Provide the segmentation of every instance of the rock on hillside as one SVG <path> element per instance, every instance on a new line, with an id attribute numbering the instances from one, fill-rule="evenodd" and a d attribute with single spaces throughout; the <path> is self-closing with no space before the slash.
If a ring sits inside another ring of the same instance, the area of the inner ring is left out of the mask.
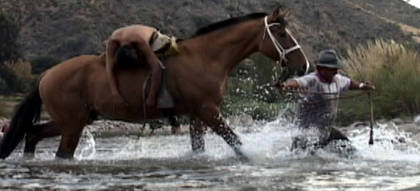
<path id="1" fill-rule="evenodd" d="M 414 19 L 420 17 L 420 13 L 401 0 L 378 1 L 374 0 L 318 0 L 314 1 L 302 0 L 263 0 L 173 0 L 126 0 L 122 1 L 102 0 L 38 0 L 34 1 L 22 0 L 0 0 L 0 7 L 5 10 L 17 13 L 22 27 L 19 41 L 22 46 L 22 50 L 27 59 L 31 59 L 42 56 L 49 56 L 64 59 L 77 55 L 97 53 L 104 50 L 104 41 L 115 28 L 135 23 L 149 24 L 158 27 L 164 32 L 183 38 L 187 38 L 195 32 L 198 28 L 217 21 L 254 12 L 269 12 L 279 4 L 292 9 L 294 13 L 289 20 L 291 30 L 303 46 L 309 57 L 313 58 L 320 49 L 331 47 L 341 51 L 351 46 L 377 38 L 392 39 L 399 41 L 411 41 L 412 34 L 402 32 L 400 27 L 388 20 L 404 23 L 419 28 L 419 21 Z"/>

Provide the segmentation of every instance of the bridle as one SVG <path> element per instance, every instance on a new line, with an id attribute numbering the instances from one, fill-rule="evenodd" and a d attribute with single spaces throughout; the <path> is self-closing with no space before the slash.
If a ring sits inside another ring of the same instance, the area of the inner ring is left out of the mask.
<path id="1" fill-rule="evenodd" d="M 268 16 L 265 16 L 264 21 L 265 26 L 265 30 L 270 38 L 275 48 L 279 55 L 279 59 L 278 62 L 282 63 L 283 61 L 287 64 L 287 60 L 286 55 L 296 50 L 301 49 L 301 47 L 293 36 L 293 34 L 292 36 L 287 28 L 285 29 L 287 34 L 290 36 L 293 41 L 295 45 L 291 47 L 286 49 L 280 44 L 276 38 L 272 33 L 270 29 L 270 27 L 278 25 L 281 26 L 281 24 L 279 23 L 272 23 L 268 24 Z M 309 70 L 310 66 L 310 65 L 306 58 L 306 65 L 305 74 L 307 74 Z M 265 35 L 266 33 L 264 31 L 263 40 L 265 39 Z"/>

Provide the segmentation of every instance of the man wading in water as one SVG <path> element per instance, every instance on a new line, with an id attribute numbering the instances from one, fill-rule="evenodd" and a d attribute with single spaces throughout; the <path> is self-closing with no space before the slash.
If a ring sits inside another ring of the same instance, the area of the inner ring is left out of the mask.
<path id="1" fill-rule="evenodd" d="M 316 71 L 300 77 L 281 83 L 277 83 L 275 86 L 280 91 L 289 89 L 302 91 L 300 92 L 303 97 L 299 102 L 297 120 L 299 128 L 306 130 L 313 128 L 318 132 L 318 137 L 315 143 L 308 143 L 308 140 L 303 136 L 298 136 L 293 138 L 292 146 L 292 150 L 298 148 L 305 149 L 309 146 L 313 146 L 315 149 L 324 147 L 334 140 L 339 140 L 350 141 L 343 133 L 332 127 L 338 108 L 338 99 L 341 93 L 348 90 L 375 90 L 374 86 L 368 83 L 360 83 L 336 72 L 340 69 L 344 67 L 343 66 L 338 59 L 335 51 L 330 49 L 321 51 L 318 58 L 315 63 L 316 65 Z"/>

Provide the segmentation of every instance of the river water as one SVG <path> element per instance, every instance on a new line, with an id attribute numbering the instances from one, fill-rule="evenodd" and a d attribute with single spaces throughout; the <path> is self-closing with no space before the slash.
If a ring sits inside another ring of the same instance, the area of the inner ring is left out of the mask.
<path id="1" fill-rule="evenodd" d="M 233 152 L 220 137 L 208 132 L 206 136 L 206 152 L 198 154 L 191 154 L 189 134 L 145 137 L 129 136 L 95 136 L 86 130 L 77 150 L 75 160 L 55 160 L 54 156 L 58 145 L 58 139 L 45 140 L 39 144 L 35 159 L 27 160 L 21 159 L 21 145 L 7 160 L 0 160 L 0 190 L 240 190 L 244 191 L 259 190 L 321 190 L 325 191 L 348 190 L 366 191 L 371 190 L 401 190 L 408 191 L 420 190 L 420 155 L 417 140 L 410 133 L 400 130 L 398 126 L 392 123 L 380 124 L 375 128 L 375 145 L 368 146 L 368 126 L 348 126 L 346 133 L 358 151 L 350 157 L 345 157 L 323 150 L 319 150 L 311 154 L 303 152 L 290 152 L 291 136 L 295 133 L 291 125 L 284 120 L 280 119 L 267 123 L 258 122 L 248 126 L 232 126 L 244 142 L 243 150 L 250 159 L 249 163 L 237 160 Z"/>

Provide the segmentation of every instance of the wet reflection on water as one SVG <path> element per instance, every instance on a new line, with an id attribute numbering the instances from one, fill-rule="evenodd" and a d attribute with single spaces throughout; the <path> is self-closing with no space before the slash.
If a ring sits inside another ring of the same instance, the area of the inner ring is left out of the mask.
<path id="1" fill-rule="evenodd" d="M 289 125 L 281 120 L 263 124 L 256 124 L 251 127 L 235 127 L 235 131 L 239 133 L 244 143 L 243 150 L 252 160 L 245 163 L 237 160 L 234 154 L 221 138 L 210 133 L 206 134 L 206 152 L 198 155 L 191 154 L 189 135 L 143 137 L 139 139 L 135 136 L 96 137 L 86 131 L 76 152 L 76 160 L 54 160 L 54 155 L 59 142 L 56 138 L 41 142 L 34 160 L 21 160 L 21 147 L 8 158 L 0 162 L 0 189 L 23 190 L 136 190 L 295 190 L 420 190 L 420 158 L 417 141 L 412 139 L 409 134 L 384 125 L 375 130 L 376 143 L 372 146 L 367 145 L 368 127 L 353 128 L 347 133 L 358 151 L 352 158 L 342 158 L 335 154 L 320 150 L 313 155 L 305 153 L 290 153 L 289 148 L 293 131 Z M 404 143 L 395 142 L 395 137 L 404 139 Z"/>

